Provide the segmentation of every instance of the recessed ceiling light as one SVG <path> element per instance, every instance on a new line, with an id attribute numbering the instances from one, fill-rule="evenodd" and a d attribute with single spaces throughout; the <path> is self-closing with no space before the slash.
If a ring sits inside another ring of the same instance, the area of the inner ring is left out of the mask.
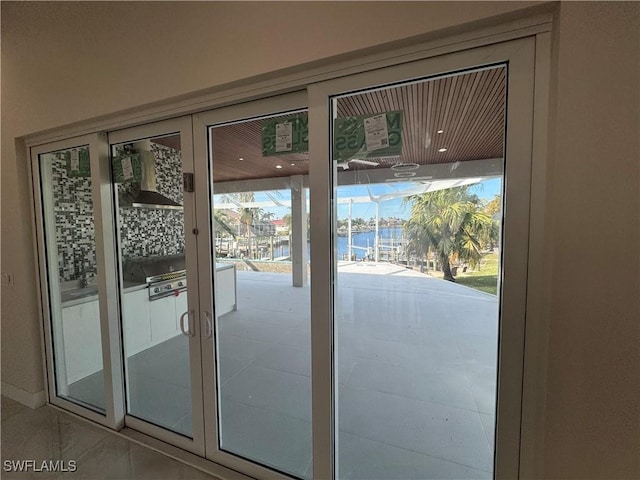
<path id="1" fill-rule="evenodd" d="M 445 152 L 448 150 L 445 148 L 441 148 L 437 151 L 441 152 Z"/>
<path id="2" fill-rule="evenodd" d="M 441 134 L 444 133 L 444 130 L 439 130 L 438 129 L 437 134 Z"/>
<path id="3" fill-rule="evenodd" d="M 280 165 L 276 165 L 275 168 L 280 169 L 284 168 Z"/>
<path id="4" fill-rule="evenodd" d="M 238 158 L 239 161 L 243 161 L 245 159 L 241 157 Z"/>
<path id="5" fill-rule="evenodd" d="M 295 163 L 291 163 L 291 166 L 295 166 Z"/>

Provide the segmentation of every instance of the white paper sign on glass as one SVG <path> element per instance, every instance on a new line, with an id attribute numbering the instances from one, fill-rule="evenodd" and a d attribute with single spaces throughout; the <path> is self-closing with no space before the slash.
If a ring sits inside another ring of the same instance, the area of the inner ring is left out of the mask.
<path id="1" fill-rule="evenodd" d="M 388 147 L 389 145 L 389 137 L 386 119 L 386 113 L 367 118 L 364 120 L 366 144 L 366 151 L 368 152 Z"/>
<path id="2" fill-rule="evenodd" d="M 121 160 L 122 167 L 122 171 L 124 179 L 129 179 L 133 178 L 133 169 L 131 159 L 130 157 L 126 157 Z"/>
<path id="3" fill-rule="evenodd" d="M 73 149 L 70 153 L 70 165 L 71 171 L 75 172 L 79 171 L 79 152 L 77 149 Z"/>
<path id="4" fill-rule="evenodd" d="M 288 122 L 276 124 L 276 152 L 292 151 L 292 124 Z"/>

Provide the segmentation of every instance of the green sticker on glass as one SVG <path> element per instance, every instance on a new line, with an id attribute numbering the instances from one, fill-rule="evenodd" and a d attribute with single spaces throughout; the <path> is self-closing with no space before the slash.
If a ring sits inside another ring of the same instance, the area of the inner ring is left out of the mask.
<path id="1" fill-rule="evenodd" d="M 67 173 L 68 177 L 91 177 L 89 154 L 89 149 L 85 147 L 81 148 L 76 148 L 69 151 L 65 152 L 65 157 Z"/>
<path id="2" fill-rule="evenodd" d="M 140 182 L 142 175 L 140 154 L 125 154 L 123 155 L 119 155 L 113 158 L 112 165 L 113 178 L 115 183 L 127 183 Z"/>
<path id="3" fill-rule="evenodd" d="M 265 121 L 262 125 L 262 155 L 265 157 L 293 153 L 303 153 L 308 152 L 308 117 L 307 112 L 294 117 L 283 119 L 276 119 Z"/>
<path id="4" fill-rule="evenodd" d="M 359 116 L 336 118 L 334 122 L 334 140 L 333 145 L 334 161 L 344 161 L 352 159 L 378 158 L 402 155 L 403 115 L 402 110 L 378 114 L 372 114 Z"/>

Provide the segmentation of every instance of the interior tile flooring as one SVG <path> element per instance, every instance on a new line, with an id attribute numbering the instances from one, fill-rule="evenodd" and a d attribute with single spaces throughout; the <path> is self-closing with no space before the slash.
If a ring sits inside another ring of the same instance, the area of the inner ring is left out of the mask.
<path id="1" fill-rule="evenodd" d="M 179 462 L 66 413 L 47 406 L 33 410 L 3 396 L 1 402 L 2 419 L 1 452 L 3 469 L 1 476 L 3 480 L 15 479 L 68 480 L 74 479 L 93 480 L 215 480 L 215 478 Z M 34 460 L 41 469 L 43 461 L 63 461 L 68 470 L 72 459 L 78 468 L 73 472 L 37 472 L 31 471 L 9 472 L 4 469 L 6 461 L 17 461 L 20 460 Z"/>
<path id="2" fill-rule="evenodd" d="M 387 264 L 359 262 L 342 264 L 338 270 L 336 303 L 337 347 L 338 466 L 340 479 L 425 479 L 430 478 L 479 479 L 492 477 L 497 339 L 497 297 Z M 219 318 L 216 339 L 219 355 L 220 434 L 222 449 L 299 477 L 311 478 L 310 288 L 292 288 L 290 274 L 237 271 L 238 310 Z M 181 335 L 129 358 L 131 413 L 188 436 L 191 430 L 188 352 L 186 338 Z M 85 396 L 99 398 L 100 376 L 73 386 Z"/>

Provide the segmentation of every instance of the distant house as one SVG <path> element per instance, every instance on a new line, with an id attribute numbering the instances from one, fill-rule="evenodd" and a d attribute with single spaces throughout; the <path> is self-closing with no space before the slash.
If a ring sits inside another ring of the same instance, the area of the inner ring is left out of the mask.
<path id="1" fill-rule="evenodd" d="M 275 231 L 276 235 L 288 235 L 289 233 L 289 227 L 287 223 L 284 219 L 277 219 L 270 222 L 275 227 Z"/>

